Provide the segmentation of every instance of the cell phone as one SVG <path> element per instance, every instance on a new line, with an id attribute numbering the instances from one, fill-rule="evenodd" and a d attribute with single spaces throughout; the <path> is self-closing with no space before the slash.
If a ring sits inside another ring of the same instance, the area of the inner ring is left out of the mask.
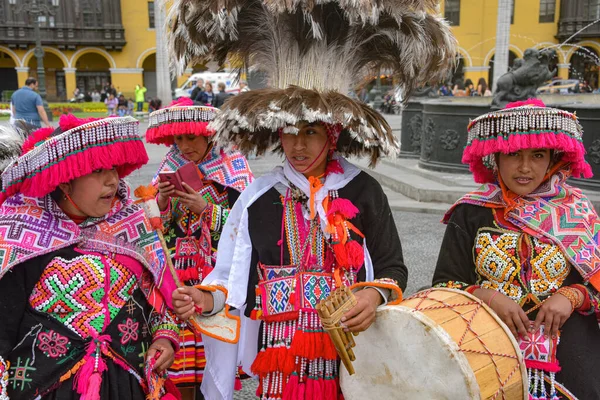
<path id="1" fill-rule="evenodd" d="M 167 182 L 173 184 L 176 190 L 184 191 L 184 190 L 177 176 L 177 172 L 161 172 L 158 174 L 160 182 Z"/>
<path id="2" fill-rule="evenodd" d="M 191 187 L 194 191 L 198 191 L 204 186 L 202 173 L 200 171 L 197 165 L 193 163 L 188 163 L 181 167 L 177 170 L 177 174 L 179 178 L 180 183 L 184 182 Z M 181 185 L 184 192 L 183 185 Z"/>
<path id="3" fill-rule="evenodd" d="M 204 186 L 201 173 L 197 166 L 193 163 L 188 163 L 181 167 L 176 171 L 165 171 L 158 173 L 160 182 L 168 182 L 174 185 L 175 189 L 186 193 L 186 191 L 182 184 L 184 182 L 192 188 L 193 190 L 198 191 Z"/>

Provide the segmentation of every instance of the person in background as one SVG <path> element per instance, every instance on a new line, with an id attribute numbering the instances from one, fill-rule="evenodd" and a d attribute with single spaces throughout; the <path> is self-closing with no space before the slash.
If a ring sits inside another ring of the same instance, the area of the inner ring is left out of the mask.
<path id="1" fill-rule="evenodd" d="M 465 83 L 466 96 L 476 96 L 477 94 L 473 83 L 471 79 L 467 79 L 465 82 Z"/>
<path id="2" fill-rule="evenodd" d="M 101 95 L 98 91 L 97 89 L 94 89 L 91 95 L 93 103 L 94 102 L 100 102 L 101 100 Z"/>
<path id="3" fill-rule="evenodd" d="M 116 115 L 116 109 L 118 105 L 118 101 L 115 96 L 114 96 L 111 92 L 105 100 L 105 103 L 107 107 L 107 111 L 109 116 L 113 116 Z"/>
<path id="4" fill-rule="evenodd" d="M 213 99 L 214 98 L 213 87 L 211 82 L 207 81 L 205 84 L 205 86 L 206 100 L 205 105 L 212 105 Z"/>
<path id="5" fill-rule="evenodd" d="M 481 77 L 478 81 L 477 92 L 479 96 L 490 96 L 493 94 L 492 93 L 489 89 L 486 81 L 485 78 Z"/>
<path id="6" fill-rule="evenodd" d="M 203 92 L 204 92 L 204 80 L 202 79 L 198 79 L 195 86 L 190 95 L 190 97 L 193 101 L 197 101 L 197 97 Z"/>
<path id="7" fill-rule="evenodd" d="M 149 106 L 148 111 L 151 112 L 155 111 L 161 108 L 162 105 L 162 101 L 158 98 L 152 98 L 149 102 Z"/>
<path id="8" fill-rule="evenodd" d="M 449 82 L 445 84 L 442 84 L 439 89 L 439 94 L 442 96 L 453 96 L 451 83 Z"/>
<path id="9" fill-rule="evenodd" d="M 247 81 L 242 80 L 242 81 L 239 82 L 240 89 L 240 93 L 250 91 L 250 87 L 249 89 Z"/>
<path id="10" fill-rule="evenodd" d="M 118 98 L 118 103 L 117 114 L 122 117 L 123 116 L 125 116 L 127 112 L 128 106 L 126 98 L 121 93 Z"/>
<path id="11" fill-rule="evenodd" d="M 14 92 L 11 97 L 11 107 L 12 115 L 15 120 L 23 120 L 29 124 L 40 128 L 42 123 L 46 126 L 50 127 L 51 126 L 44 108 L 41 96 L 36 92 L 38 88 L 38 81 L 34 78 L 29 77 L 26 81 L 24 87 Z"/>
<path id="12" fill-rule="evenodd" d="M 132 116 L 133 116 L 134 108 L 135 108 L 135 104 L 132 98 L 129 98 L 127 102 L 127 115 Z"/>
<path id="13" fill-rule="evenodd" d="M 458 78 L 460 79 L 457 79 L 454 86 L 452 90 L 453 95 L 456 97 L 463 97 L 467 96 L 467 93 L 465 89 L 465 82 L 461 79 L 463 78 Z"/>
<path id="14" fill-rule="evenodd" d="M 224 103 L 231 95 L 230 94 L 226 92 L 226 87 L 225 83 L 221 82 L 219 82 L 217 86 L 219 91 L 214 97 L 213 102 L 213 106 L 217 108 L 220 108 Z"/>
<path id="15" fill-rule="evenodd" d="M 142 112 L 143 110 L 143 105 L 145 101 L 145 94 L 147 90 L 147 88 L 142 85 L 137 84 L 135 90 L 135 101 L 137 105 L 137 112 Z"/>

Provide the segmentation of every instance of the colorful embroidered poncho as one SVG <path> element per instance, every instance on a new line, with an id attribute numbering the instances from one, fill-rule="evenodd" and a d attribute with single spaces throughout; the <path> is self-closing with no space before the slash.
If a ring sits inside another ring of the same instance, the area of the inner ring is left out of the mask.
<path id="1" fill-rule="evenodd" d="M 176 287 L 172 277 L 165 270 L 165 256 L 156 233 L 152 229 L 143 209 L 138 206 L 130 199 L 128 186 L 121 180 L 115 204 L 105 218 L 90 218 L 79 226 L 68 218 L 49 195 L 41 198 L 27 197 L 21 194 L 17 194 L 7 199 L 0 207 L 0 232 L 2 240 L 0 242 L 0 278 L 17 265 L 41 255 L 76 244 L 91 250 L 97 249 L 128 256 L 140 262 L 153 276 L 155 285 L 162 293 L 162 299 L 157 297 L 155 307 L 164 310 L 165 306 L 171 304 L 171 292 Z"/>
<path id="2" fill-rule="evenodd" d="M 197 284 L 211 271 L 216 261 L 216 250 L 222 229 L 228 217 L 230 208 L 239 195 L 252 181 L 253 177 L 246 159 L 242 154 L 236 151 L 227 152 L 211 147 L 206 156 L 197 166 L 203 178 L 204 185 L 199 192 L 209 204 L 200 215 L 192 212 L 175 197 L 170 200 L 168 208 L 161 214 L 165 231 L 165 237 L 178 274 L 181 281 L 188 285 Z M 170 376 L 175 384 L 184 386 L 197 385 L 201 383 L 206 362 L 202 335 L 185 328 L 180 331 L 180 349 L 176 355 L 176 360 L 170 370 Z M 181 153 L 177 146 L 173 145 L 160 164 L 158 171 L 175 171 L 189 162 Z M 158 173 L 153 180 L 154 185 L 158 184 Z"/>

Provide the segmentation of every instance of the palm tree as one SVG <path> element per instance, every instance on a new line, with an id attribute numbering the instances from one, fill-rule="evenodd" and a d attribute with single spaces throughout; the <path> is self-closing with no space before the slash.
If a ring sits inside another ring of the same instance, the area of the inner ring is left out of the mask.
<path id="1" fill-rule="evenodd" d="M 511 23 L 512 5 L 514 0 L 498 0 L 498 15 L 497 20 L 496 43 L 494 59 L 494 68 L 493 81 L 494 91 L 498 81 L 498 78 L 508 71 L 510 28 Z"/>

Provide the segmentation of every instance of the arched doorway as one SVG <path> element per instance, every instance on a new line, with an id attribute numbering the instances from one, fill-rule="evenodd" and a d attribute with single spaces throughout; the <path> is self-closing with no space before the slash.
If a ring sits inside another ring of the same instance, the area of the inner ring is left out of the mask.
<path id="1" fill-rule="evenodd" d="M 99 91 L 105 86 L 111 82 L 110 67 L 109 61 L 101 54 L 90 52 L 79 57 L 76 62 L 76 82 L 77 88 L 84 93 L 90 92 L 96 89 Z"/>
<path id="2" fill-rule="evenodd" d="M 570 58 L 570 64 L 569 79 L 577 79 L 581 81 L 585 81 L 594 89 L 598 89 L 599 75 L 598 77 L 600 60 L 596 51 L 590 47 L 583 47 L 576 50 Z"/>
<path id="3" fill-rule="evenodd" d="M 156 65 L 156 54 L 154 53 L 145 58 L 142 65 L 143 71 L 143 85 L 147 88 L 146 97 L 156 97 L 157 93 Z"/>
<path id="4" fill-rule="evenodd" d="M 493 87 L 494 65 L 494 60 L 495 56 L 496 55 L 492 56 L 489 62 L 488 79 L 488 87 L 492 88 Z M 509 71 L 512 66 L 513 66 L 514 60 L 518 58 L 518 56 L 513 51 L 509 50 L 509 63 L 508 61 Z"/>
<path id="5" fill-rule="evenodd" d="M 0 97 L 1 101 L 9 101 L 12 91 L 18 90 L 18 80 L 17 73 L 15 67 L 17 66 L 15 62 L 11 56 L 7 53 L 0 50 Z"/>
<path id="6" fill-rule="evenodd" d="M 65 66 L 63 60 L 57 55 L 48 51 L 45 51 L 43 62 L 45 74 L 46 94 L 47 101 L 66 101 L 68 97 L 66 90 L 65 77 L 63 69 Z M 37 57 L 33 56 L 29 60 L 28 64 L 29 70 L 29 76 L 38 78 L 37 69 Z"/>

